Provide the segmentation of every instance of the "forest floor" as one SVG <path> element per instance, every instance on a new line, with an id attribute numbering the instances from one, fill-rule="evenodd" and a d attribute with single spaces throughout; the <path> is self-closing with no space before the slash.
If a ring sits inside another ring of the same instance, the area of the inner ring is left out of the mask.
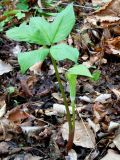
<path id="1" fill-rule="evenodd" d="M 28 44 L 24 42 L 18 42 L 8 39 L 5 34 L 8 29 L 20 24 L 33 15 L 36 16 L 43 16 L 49 20 L 53 18 L 51 13 L 56 13 L 67 6 L 71 2 L 70 0 L 54 1 L 34 1 L 36 0 L 23 1 L 21 5 L 16 5 L 20 2 L 4 1 L 4 0 L 0 2 L 0 160 L 65 160 L 120 160 L 120 0 L 111 0 L 104 2 L 97 0 L 86 0 L 74 1 L 73 5 L 76 16 L 76 23 L 71 33 L 65 43 L 72 45 L 78 49 L 80 53 L 79 59 L 79 63 L 84 64 L 91 67 L 90 71 L 96 74 L 96 81 L 85 77 L 79 77 L 77 83 L 76 108 L 76 126 L 74 142 L 72 150 L 67 155 L 65 149 L 67 140 L 65 138 L 68 131 L 66 124 L 65 110 L 63 104 L 63 100 L 61 96 L 59 86 L 56 79 L 53 67 L 49 58 L 45 60 L 45 62 L 35 65 L 23 75 L 20 71 L 20 67 L 17 60 L 18 52 L 36 49 L 40 46 L 33 44 Z M 67 97 L 69 103 L 69 87 L 64 76 L 66 70 L 71 66 L 71 62 L 67 60 L 58 62 L 59 68 L 58 68 Z M 10 13 L 6 15 L 3 13 L 16 9 L 20 11 L 20 17 Z M 21 6 L 27 6 L 25 7 L 21 8 Z"/>

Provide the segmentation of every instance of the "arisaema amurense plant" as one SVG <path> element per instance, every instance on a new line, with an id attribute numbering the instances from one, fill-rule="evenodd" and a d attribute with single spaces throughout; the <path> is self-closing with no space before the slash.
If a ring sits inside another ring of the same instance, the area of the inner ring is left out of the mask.
<path id="1" fill-rule="evenodd" d="M 83 76 L 92 77 L 92 76 L 87 67 L 83 65 L 81 65 L 77 63 L 79 55 L 79 53 L 77 49 L 73 47 L 63 43 L 59 44 L 57 43 L 63 40 L 68 36 L 72 29 L 75 23 L 75 16 L 72 3 L 71 5 L 70 3 L 60 14 L 59 12 L 52 23 L 50 23 L 43 18 L 41 17 L 34 17 L 30 18 L 29 23 L 22 23 L 19 27 L 15 27 L 11 29 L 6 32 L 7 37 L 13 40 L 18 41 L 23 41 L 40 45 L 41 47 L 37 50 L 21 53 L 18 56 L 18 61 L 20 65 L 22 74 L 23 73 L 25 73 L 31 66 L 40 61 L 44 61 L 47 56 L 49 56 L 50 57 L 55 70 L 56 77 L 58 81 L 66 110 L 66 115 L 69 127 L 69 133 L 68 137 L 67 150 L 70 150 L 72 147 L 74 137 L 75 125 L 75 108 L 76 86 L 77 75 Z M 70 112 L 66 98 L 65 92 L 62 84 L 58 70 L 56 61 L 66 60 L 64 59 L 68 59 L 74 62 L 74 66 L 67 71 L 66 76 L 69 82 L 70 88 L 70 97 L 72 109 L 72 114 L 71 116 Z"/>

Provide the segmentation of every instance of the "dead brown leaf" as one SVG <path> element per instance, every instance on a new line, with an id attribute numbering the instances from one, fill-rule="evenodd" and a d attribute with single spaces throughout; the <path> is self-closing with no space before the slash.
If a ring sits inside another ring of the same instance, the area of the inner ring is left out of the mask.
<path id="1" fill-rule="evenodd" d="M 25 119 L 29 117 L 29 114 L 28 114 L 22 109 L 18 107 L 14 108 L 8 112 L 7 113 L 6 115 L 7 119 L 17 124 L 19 124 Z"/>
<path id="2" fill-rule="evenodd" d="M 88 148 L 94 148 L 95 146 L 95 136 L 93 132 L 89 127 L 87 123 L 82 124 L 84 123 L 80 121 L 76 121 L 75 124 L 75 132 L 74 139 L 73 143 L 78 146 L 80 146 Z M 68 133 L 69 129 L 68 124 L 67 122 L 63 124 L 61 129 L 62 135 L 64 140 L 68 140 Z"/>
<path id="3" fill-rule="evenodd" d="M 6 112 L 6 104 L 5 100 L 0 100 L 0 118 L 2 118 Z"/>
<path id="4" fill-rule="evenodd" d="M 105 157 L 104 157 L 100 160 L 119 160 L 120 158 L 120 154 L 119 154 L 113 150 L 109 149 L 108 152 Z"/>
<path id="5" fill-rule="evenodd" d="M 0 75 L 4 75 L 2 74 L 7 73 L 13 70 L 12 66 L 11 65 L 6 63 L 1 60 L 0 61 Z"/>
<path id="6" fill-rule="evenodd" d="M 117 37 L 113 38 L 112 38 L 105 41 L 105 44 L 107 45 L 104 45 L 108 47 L 111 52 L 108 52 L 114 55 L 118 55 L 120 58 L 120 36 Z M 107 50 L 106 52 L 108 53 Z"/>
<path id="7" fill-rule="evenodd" d="M 86 21 L 95 26 L 101 25 L 99 26 L 104 27 L 109 27 L 109 26 L 117 24 L 117 25 L 120 24 L 120 0 L 111 0 L 111 1 L 107 3 L 102 7 L 98 10 L 93 13 L 89 16 L 87 17 Z"/>
<path id="8" fill-rule="evenodd" d="M 95 5 L 100 5 L 101 6 L 110 1 L 112 0 L 108 0 L 105 2 L 101 0 L 92 0 L 92 4 Z"/>
<path id="9" fill-rule="evenodd" d="M 97 103 L 96 102 L 93 106 L 94 118 L 94 122 L 97 123 L 103 119 L 105 117 L 106 113 L 105 107 L 101 104 Z"/>

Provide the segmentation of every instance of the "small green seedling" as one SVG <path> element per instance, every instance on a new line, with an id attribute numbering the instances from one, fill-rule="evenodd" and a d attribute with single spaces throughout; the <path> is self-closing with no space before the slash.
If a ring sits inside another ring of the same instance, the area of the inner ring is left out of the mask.
<path id="1" fill-rule="evenodd" d="M 59 84 L 65 107 L 66 107 L 66 115 L 69 127 L 69 134 L 67 146 L 66 146 L 69 151 L 72 147 L 74 137 L 75 125 L 75 108 L 76 86 L 77 75 L 83 76 L 92 77 L 92 76 L 87 67 L 83 65 L 81 65 L 77 63 L 79 55 L 79 53 L 77 49 L 73 47 L 63 43 L 59 44 L 55 44 L 63 40 L 65 40 L 71 31 L 75 23 L 75 16 L 72 3 L 70 4 L 61 12 L 57 14 L 57 15 L 52 23 L 47 22 L 44 18 L 38 17 L 34 17 L 30 18 L 29 24 L 23 23 L 18 27 L 13 28 L 7 31 L 6 33 L 7 37 L 17 41 L 23 41 L 31 43 L 34 43 L 42 46 L 40 49 L 28 52 L 20 53 L 18 56 L 18 61 L 20 65 L 21 69 L 21 72 L 24 73 L 33 65 L 37 62 L 42 61 L 44 61 L 47 56 L 49 56 L 50 57 L 54 67 L 57 79 Z M 69 82 L 70 88 L 70 95 L 72 110 L 72 116 L 71 118 L 70 112 L 66 98 L 66 96 L 63 88 L 57 66 L 56 61 L 60 61 L 66 59 L 68 59 L 74 62 L 74 66 L 67 71 L 66 76 Z"/>
<path id="2" fill-rule="evenodd" d="M 92 76 L 91 80 L 94 81 L 98 81 L 100 78 L 100 74 L 102 73 L 98 70 L 96 70 L 92 75 Z"/>
<path id="3" fill-rule="evenodd" d="M 7 88 L 7 91 L 9 95 L 10 95 L 15 92 L 15 87 L 11 86 Z"/>

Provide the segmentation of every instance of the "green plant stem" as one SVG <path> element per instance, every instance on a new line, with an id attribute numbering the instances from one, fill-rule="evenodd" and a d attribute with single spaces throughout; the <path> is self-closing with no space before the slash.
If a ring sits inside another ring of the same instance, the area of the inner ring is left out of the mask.
<path id="1" fill-rule="evenodd" d="M 54 67 L 56 76 L 57 79 L 60 87 L 60 89 L 63 99 L 66 110 L 66 115 L 69 126 L 69 133 L 71 133 L 73 128 L 72 123 L 72 122 L 69 109 L 68 104 L 67 102 L 65 93 L 63 87 L 59 74 L 57 67 L 56 62 L 53 58 L 51 55 L 51 57 L 52 63 Z"/>
<path id="2" fill-rule="evenodd" d="M 72 110 L 72 125 L 74 131 L 75 129 L 75 101 L 73 101 L 71 102 Z"/>

